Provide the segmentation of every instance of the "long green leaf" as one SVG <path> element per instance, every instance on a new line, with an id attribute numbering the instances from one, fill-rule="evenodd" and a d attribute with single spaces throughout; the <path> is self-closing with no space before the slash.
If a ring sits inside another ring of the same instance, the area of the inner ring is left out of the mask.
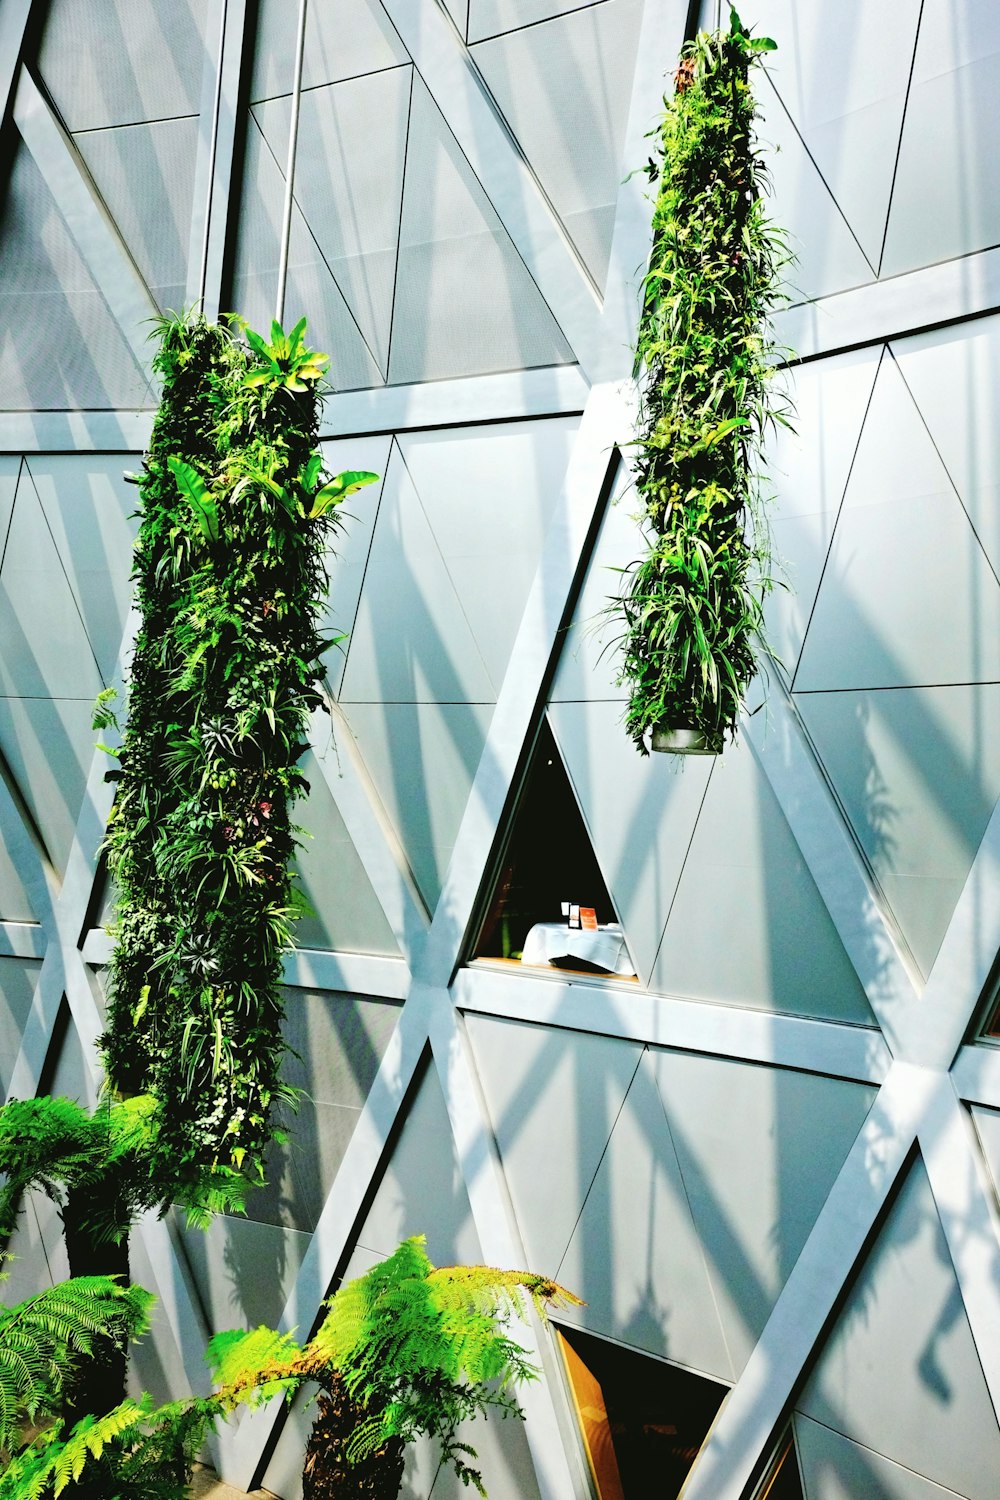
<path id="1" fill-rule="evenodd" d="M 190 464 L 174 456 L 169 456 L 166 461 L 174 477 L 179 493 L 188 501 L 200 529 L 208 541 L 215 542 L 219 541 L 219 524 L 217 506 L 202 478 Z"/>

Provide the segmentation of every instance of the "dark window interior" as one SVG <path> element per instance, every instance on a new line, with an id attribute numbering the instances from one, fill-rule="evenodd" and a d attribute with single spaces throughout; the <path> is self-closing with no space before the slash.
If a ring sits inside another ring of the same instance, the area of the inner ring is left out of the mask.
<path id="1" fill-rule="evenodd" d="M 574 1330 L 559 1329 L 567 1367 L 595 1483 L 601 1500 L 645 1500 L 654 1493 L 663 1500 L 675 1500 L 724 1398 L 728 1388 L 706 1378 Z M 790 1500 L 784 1492 L 773 1491 L 771 1500 Z"/>
<path id="2" fill-rule="evenodd" d="M 543 720 L 517 808 L 493 897 L 475 949 L 475 956 L 519 959 L 528 930 L 537 922 L 562 921 L 561 902 L 568 901 L 595 909 L 599 925 L 618 920 L 599 869 L 576 800 L 547 721 Z"/>

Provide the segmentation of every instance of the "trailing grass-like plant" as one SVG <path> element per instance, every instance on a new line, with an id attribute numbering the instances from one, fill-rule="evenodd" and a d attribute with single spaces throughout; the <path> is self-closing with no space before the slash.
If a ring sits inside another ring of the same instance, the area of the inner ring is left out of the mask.
<path id="1" fill-rule="evenodd" d="M 149 1167 L 163 1203 L 201 1179 L 206 1168 L 259 1182 L 275 1103 L 289 1095 L 281 1080 L 281 964 L 298 912 L 290 864 L 296 845 L 292 805 L 307 788 L 299 766 L 311 711 L 321 704 L 322 654 L 330 644 L 317 629 L 328 581 L 325 558 L 340 499 L 378 476 L 360 472 L 327 477 L 318 448 L 318 387 L 328 360 L 305 345 L 305 319 L 287 334 L 275 323 L 269 342 L 248 329 L 245 342 L 201 318 L 164 320 L 155 364 L 164 386 L 143 473 L 133 576 L 139 619 L 106 853 L 118 894 L 104 1059 L 112 1087 L 122 1094 L 151 1093 L 159 1105 Z M 95 726 L 114 722 L 114 709 L 102 702 Z"/>
<path id="2" fill-rule="evenodd" d="M 789 258 L 782 233 L 768 221 L 762 196 L 768 174 L 754 138 L 755 107 L 750 78 L 753 65 L 776 44 L 768 38 L 751 38 L 733 9 L 728 31 L 702 33 L 685 46 L 659 134 L 659 161 L 650 160 L 649 177 L 660 182 L 654 210 L 652 254 L 644 281 L 636 357 L 641 409 L 636 434 L 636 474 L 649 550 L 623 574 L 621 590 L 608 611 L 622 626 L 620 680 L 630 687 L 625 727 L 643 754 L 650 731 L 693 729 L 715 753 L 735 734 L 740 707 L 756 671 L 764 597 L 772 585 L 764 490 L 756 470 L 766 434 L 776 423 L 787 424 L 786 404 L 773 391 L 776 351 L 767 319 L 779 299 L 778 274 Z"/>

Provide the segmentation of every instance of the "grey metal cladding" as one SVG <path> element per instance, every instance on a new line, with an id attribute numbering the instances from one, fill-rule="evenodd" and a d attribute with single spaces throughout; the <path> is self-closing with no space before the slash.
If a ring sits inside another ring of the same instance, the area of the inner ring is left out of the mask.
<path id="1" fill-rule="evenodd" d="M 808 1416 L 971 1500 L 991 1500 L 1000 1456 L 1000 1432 L 922 1161 L 914 1160 L 880 1233 L 855 1282 L 796 1404 Z"/>

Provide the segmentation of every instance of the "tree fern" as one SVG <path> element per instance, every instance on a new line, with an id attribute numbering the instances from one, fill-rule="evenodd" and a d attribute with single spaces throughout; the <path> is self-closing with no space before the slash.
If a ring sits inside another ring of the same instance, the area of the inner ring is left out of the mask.
<path id="1" fill-rule="evenodd" d="M 34 1421 L 57 1413 L 68 1375 L 79 1358 L 92 1355 L 96 1338 L 109 1338 L 119 1345 L 146 1329 L 152 1296 L 140 1287 L 123 1286 L 110 1277 L 78 1277 L 62 1283 L 11 1307 L 0 1307 L 0 1448 L 11 1450 L 20 1442 L 20 1427 L 24 1419 Z"/>
<path id="2" fill-rule="evenodd" d="M 524 1349 L 508 1334 L 509 1322 L 533 1305 L 543 1315 L 548 1306 L 579 1301 L 551 1280 L 530 1273 L 479 1266 L 434 1269 L 419 1237 L 404 1241 L 394 1255 L 336 1292 L 317 1335 L 307 1345 L 268 1327 L 217 1334 L 207 1354 L 219 1387 L 208 1398 L 189 1398 L 156 1408 L 148 1395 L 138 1403 L 126 1401 L 102 1418 L 87 1417 L 68 1432 L 56 1424 L 17 1455 L 0 1479 L 0 1500 L 50 1500 L 95 1467 L 108 1476 L 106 1495 L 117 1500 L 182 1500 L 191 1462 L 210 1428 L 239 1405 L 255 1405 L 315 1381 L 324 1389 L 306 1463 L 306 1495 L 393 1495 L 398 1487 L 402 1444 L 424 1435 L 439 1439 L 443 1458 L 463 1481 L 485 1494 L 473 1447 L 458 1438 L 459 1423 L 490 1410 L 521 1415 L 510 1387 L 537 1374 Z"/>

